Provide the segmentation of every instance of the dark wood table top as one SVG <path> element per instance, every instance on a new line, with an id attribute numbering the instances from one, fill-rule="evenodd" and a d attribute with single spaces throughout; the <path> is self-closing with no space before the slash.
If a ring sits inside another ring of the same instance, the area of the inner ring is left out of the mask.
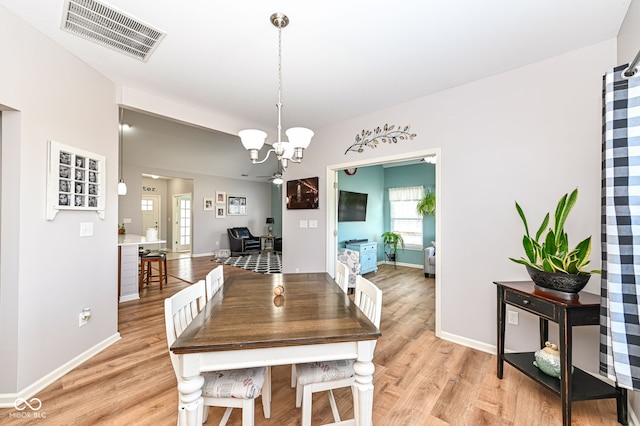
<path id="1" fill-rule="evenodd" d="M 230 278 L 170 348 L 174 353 L 181 354 L 200 352 L 240 350 L 344 342 L 358 340 L 375 340 L 382 334 L 339 287 L 328 273 L 301 273 L 297 274 L 268 274 L 247 277 L 239 276 Z M 275 296 L 272 289 L 279 284 L 283 285 L 285 289 L 283 296 Z"/>
<path id="2" fill-rule="evenodd" d="M 501 287 L 505 287 L 518 292 L 524 295 L 529 295 L 538 297 L 546 300 L 550 302 L 561 306 L 570 307 L 600 306 L 600 297 L 595 294 L 582 291 L 577 294 L 577 297 L 570 298 L 540 289 L 531 281 L 516 281 L 500 282 L 498 281 L 493 283 Z"/>

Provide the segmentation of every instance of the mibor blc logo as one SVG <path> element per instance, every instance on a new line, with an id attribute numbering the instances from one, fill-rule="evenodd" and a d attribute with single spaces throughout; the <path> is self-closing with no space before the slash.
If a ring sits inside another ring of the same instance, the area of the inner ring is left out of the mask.
<path id="1" fill-rule="evenodd" d="M 35 398 L 35 397 L 28 400 L 21 398 L 17 398 L 14 403 L 14 406 L 17 411 L 9 414 L 9 417 L 20 418 L 46 418 L 46 412 L 40 411 L 42 407 L 42 402 L 39 398 Z"/>

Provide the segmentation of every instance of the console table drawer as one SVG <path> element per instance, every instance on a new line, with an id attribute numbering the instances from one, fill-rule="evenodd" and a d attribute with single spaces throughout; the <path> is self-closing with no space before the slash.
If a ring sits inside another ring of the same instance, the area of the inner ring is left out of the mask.
<path id="1" fill-rule="evenodd" d="M 554 304 L 550 303 L 515 292 L 510 291 L 506 291 L 505 296 L 505 301 L 510 304 L 540 315 L 552 320 L 556 319 L 556 312 Z"/>

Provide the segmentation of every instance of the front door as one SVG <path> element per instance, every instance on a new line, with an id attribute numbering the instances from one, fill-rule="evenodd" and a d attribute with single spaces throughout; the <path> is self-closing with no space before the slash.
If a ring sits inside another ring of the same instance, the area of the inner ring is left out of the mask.
<path id="1" fill-rule="evenodd" d="M 155 228 L 158 232 L 158 238 L 162 240 L 160 215 L 161 211 L 160 205 L 161 201 L 161 197 L 157 195 L 144 195 L 141 202 L 142 224 L 142 235 L 146 235 L 146 230 L 149 228 Z"/>

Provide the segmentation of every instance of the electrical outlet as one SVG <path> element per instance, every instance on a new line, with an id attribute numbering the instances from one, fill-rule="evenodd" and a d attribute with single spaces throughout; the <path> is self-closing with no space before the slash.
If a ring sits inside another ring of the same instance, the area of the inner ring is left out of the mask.
<path id="1" fill-rule="evenodd" d="M 508 311 L 508 323 L 514 325 L 518 325 L 518 312 L 514 311 Z"/>
<path id="2" fill-rule="evenodd" d="M 85 319 L 85 316 L 83 312 L 81 312 L 80 314 L 79 312 L 79 327 L 81 327 L 87 324 L 89 320 Z"/>

